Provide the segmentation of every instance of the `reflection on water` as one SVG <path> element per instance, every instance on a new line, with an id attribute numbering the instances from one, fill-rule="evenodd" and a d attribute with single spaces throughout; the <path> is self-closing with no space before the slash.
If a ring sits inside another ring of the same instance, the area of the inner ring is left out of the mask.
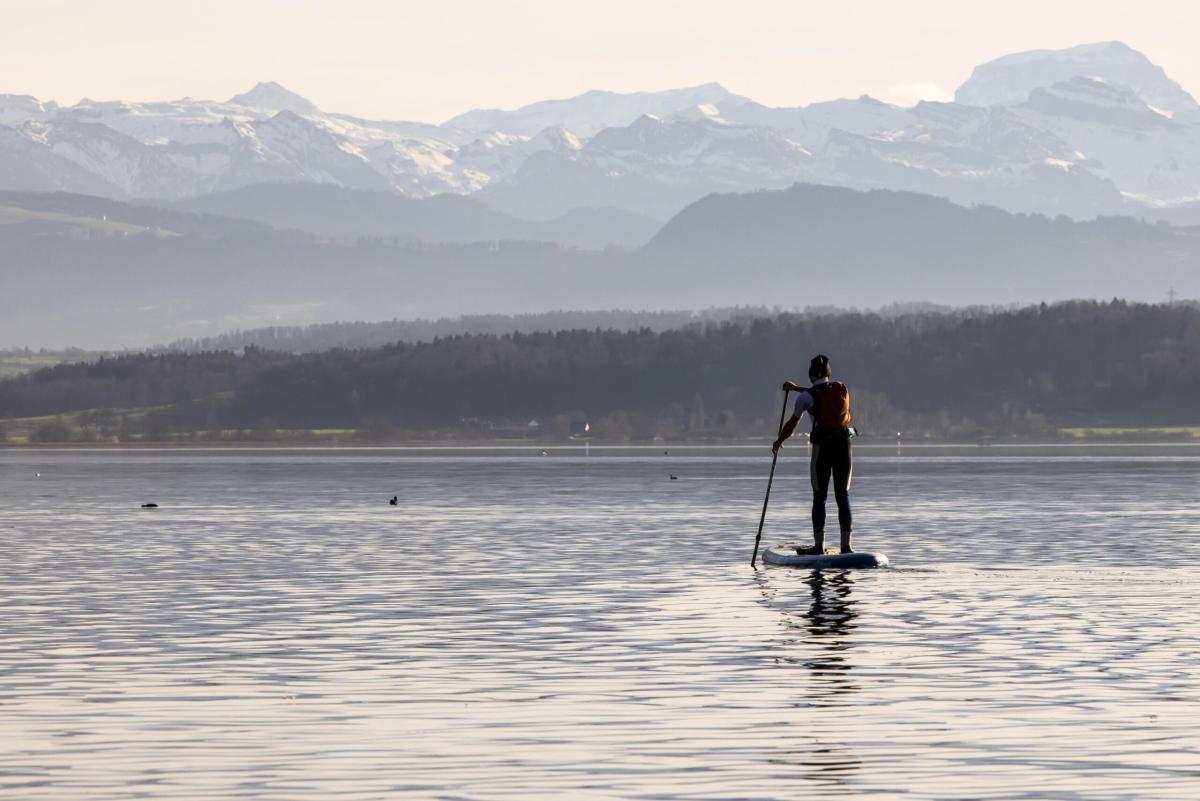
<path id="1" fill-rule="evenodd" d="M 802 655 L 780 657 L 779 661 L 800 666 L 808 670 L 810 681 L 805 694 L 805 704 L 815 706 L 840 704 L 844 702 L 844 693 L 858 690 L 851 680 L 851 664 L 850 653 L 857 614 L 852 593 L 854 582 L 852 570 L 795 570 L 809 591 L 803 596 L 778 596 L 768 573 L 757 578 L 765 605 L 781 613 L 793 635 L 785 644 L 803 646 L 797 649 Z"/>
<path id="2" fill-rule="evenodd" d="M 800 714 L 797 724 L 807 732 L 803 748 L 789 755 L 789 760 L 811 784 L 822 787 L 828 792 L 847 788 L 850 781 L 863 766 L 863 762 L 850 745 L 837 739 L 836 729 L 826 725 L 822 710 L 859 704 L 854 696 L 860 689 L 853 676 L 853 635 L 857 613 L 852 595 L 854 580 L 852 571 L 815 569 L 810 571 L 796 571 L 809 590 L 809 597 L 777 597 L 769 580 L 764 579 L 761 584 L 766 605 L 782 613 L 794 637 L 783 642 L 796 655 L 780 658 L 781 662 L 797 666 L 808 672 L 807 681 L 801 682 L 801 692 L 791 704 Z"/>
<path id="3" fill-rule="evenodd" d="M 1179 448 L 929 451 L 905 446 L 904 456 L 859 449 L 860 542 L 889 553 L 897 569 L 855 572 L 748 568 L 765 473 L 761 450 L 558 455 L 412 452 L 0 452 L 0 797 L 18 799 L 206 799 L 650 798 L 1189 799 L 1200 782 L 1200 625 L 1195 616 L 1200 580 L 1200 450 Z M 805 465 L 781 462 L 764 537 L 767 543 L 791 539 L 808 528 Z"/>
<path id="4" fill-rule="evenodd" d="M 811 602 L 804 614 L 804 628 L 819 651 L 816 657 L 810 659 L 804 664 L 811 671 L 815 702 L 830 701 L 844 701 L 844 694 L 858 689 L 851 680 L 849 651 L 852 645 L 851 635 L 856 614 L 852 597 L 853 579 L 849 571 L 839 571 L 831 574 L 821 570 L 813 570 L 807 580 L 811 593 Z"/>

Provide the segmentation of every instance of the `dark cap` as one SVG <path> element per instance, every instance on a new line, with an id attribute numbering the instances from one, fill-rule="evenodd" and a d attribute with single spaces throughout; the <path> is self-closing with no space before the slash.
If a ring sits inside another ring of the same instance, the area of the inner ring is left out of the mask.
<path id="1" fill-rule="evenodd" d="M 815 378 L 828 377 L 830 374 L 829 358 L 823 354 L 819 354 L 810 361 L 808 373 L 810 378 Z"/>

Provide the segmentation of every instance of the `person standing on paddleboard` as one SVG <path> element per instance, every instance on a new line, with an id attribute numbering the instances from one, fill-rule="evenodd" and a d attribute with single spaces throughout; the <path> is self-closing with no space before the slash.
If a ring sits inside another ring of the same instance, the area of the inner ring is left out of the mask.
<path id="1" fill-rule="evenodd" d="M 840 553 L 852 553 L 852 518 L 849 496 L 852 473 L 852 456 L 850 440 L 852 435 L 849 392 L 845 384 L 831 380 L 831 372 L 828 357 L 818 355 L 811 360 L 808 373 L 811 387 L 802 387 L 790 381 L 784 383 L 782 389 L 798 393 L 792 416 L 784 424 L 772 448 L 775 454 L 793 434 L 803 414 L 808 413 L 813 425 L 811 433 L 810 477 L 813 493 L 812 518 L 815 544 L 809 548 L 797 547 L 797 553 L 803 555 L 819 555 L 824 553 L 827 492 L 832 478 L 841 536 Z"/>

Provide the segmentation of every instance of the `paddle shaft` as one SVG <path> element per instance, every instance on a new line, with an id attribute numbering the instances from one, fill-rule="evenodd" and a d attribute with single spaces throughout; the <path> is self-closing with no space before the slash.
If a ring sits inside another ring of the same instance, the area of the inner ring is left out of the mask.
<path id="1" fill-rule="evenodd" d="M 752 568 L 756 566 L 756 561 L 761 539 L 774 474 L 778 456 L 777 448 L 773 455 L 765 497 L 757 533 L 751 562 Z M 784 397 L 779 424 L 778 431 L 781 435 L 786 414 L 789 390 L 784 390 Z"/>

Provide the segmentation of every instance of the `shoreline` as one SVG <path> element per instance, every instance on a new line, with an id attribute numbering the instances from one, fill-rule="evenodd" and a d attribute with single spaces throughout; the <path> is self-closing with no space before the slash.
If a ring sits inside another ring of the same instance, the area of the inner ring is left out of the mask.
<path id="1" fill-rule="evenodd" d="M 352 450 L 375 451 L 526 451 L 530 452 L 647 451 L 757 450 L 769 446 L 771 437 L 743 441 L 621 442 L 574 441 L 540 442 L 497 440 L 401 440 L 386 442 L 322 441 L 264 442 L 145 442 L 97 443 L 80 442 L 62 443 L 0 443 L 0 451 L 229 451 L 341 451 Z M 855 450 L 876 450 L 998 448 L 1153 447 L 1200 447 L 1200 438 L 1100 438 L 1041 439 L 988 441 L 962 439 L 882 440 L 855 442 Z"/>

